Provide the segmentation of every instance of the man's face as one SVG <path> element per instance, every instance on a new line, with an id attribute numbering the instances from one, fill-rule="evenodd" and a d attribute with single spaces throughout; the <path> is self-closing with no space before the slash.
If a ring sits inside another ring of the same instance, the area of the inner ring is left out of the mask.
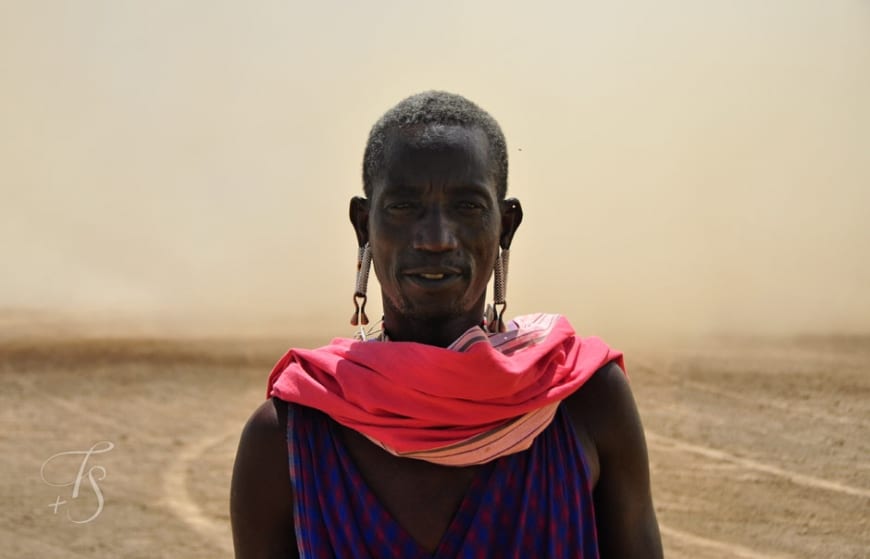
<path id="1" fill-rule="evenodd" d="M 465 317 L 478 323 L 482 316 L 487 284 L 492 272 L 498 252 L 501 229 L 501 206 L 491 168 L 486 137 L 480 129 L 457 126 L 429 126 L 407 131 L 393 131 L 386 141 L 384 173 L 374 181 L 369 203 L 368 234 L 375 270 L 381 286 L 386 316 L 396 313 L 407 319 L 445 319 Z"/>

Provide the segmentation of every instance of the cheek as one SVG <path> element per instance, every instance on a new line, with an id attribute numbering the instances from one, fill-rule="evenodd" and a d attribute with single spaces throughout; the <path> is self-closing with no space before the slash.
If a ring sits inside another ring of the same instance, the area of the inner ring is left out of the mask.
<path id="1" fill-rule="evenodd" d="M 387 284 L 395 283 L 396 254 L 392 246 L 381 243 L 377 245 L 373 245 L 372 259 L 373 263 L 373 270 L 378 280 L 382 285 Z"/>
<path id="2" fill-rule="evenodd" d="M 477 270 L 485 272 L 494 268 L 499 252 L 499 248 L 497 242 L 494 244 L 490 243 L 480 248 L 478 261 L 483 270 Z"/>
<path id="3" fill-rule="evenodd" d="M 384 268 L 384 264 L 383 263 L 388 261 L 383 254 L 373 251 L 372 258 L 372 265 L 375 275 L 380 283 L 383 283 L 388 276 L 388 270 Z"/>

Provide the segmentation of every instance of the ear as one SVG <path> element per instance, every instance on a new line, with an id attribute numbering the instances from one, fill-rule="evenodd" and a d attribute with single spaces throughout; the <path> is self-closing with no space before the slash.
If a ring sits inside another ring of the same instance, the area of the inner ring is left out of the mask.
<path id="1" fill-rule="evenodd" d="M 357 236 L 358 246 L 363 247 L 368 241 L 368 226 L 369 202 L 366 198 L 355 196 L 350 200 L 349 213 L 349 217 Z"/>
<path id="2" fill-rule="evenodd" d="M 502 208 L 500 246 L 503 249 L 509 249 L 514 234 L 521 223 L 523 218 L 523 212 L 519 200 L 513 198 L 502 201 Z"/>

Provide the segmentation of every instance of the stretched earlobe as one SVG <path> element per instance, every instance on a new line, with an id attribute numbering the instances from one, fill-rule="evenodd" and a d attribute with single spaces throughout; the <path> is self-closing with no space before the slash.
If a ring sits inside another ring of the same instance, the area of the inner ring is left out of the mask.
<path id="1" fill-rule="evenodd" d="M 499 240 L 501 249 L 509 249 L 512 241 L 513 236 L 521 223 L 523 218 L 523 212 L 522 207 L 518 199 L 514 198 L 504 199 L 502 203 L 501 234 Z"/>
<path id="2" fill-rule="evenodd" d="M 358 246 L 363 247 L 368 243 L 368 227 L 369 205 L 369 200 L 355 195 L 350 201 L 349 210 L 349 217 L 357 236 Z"/>

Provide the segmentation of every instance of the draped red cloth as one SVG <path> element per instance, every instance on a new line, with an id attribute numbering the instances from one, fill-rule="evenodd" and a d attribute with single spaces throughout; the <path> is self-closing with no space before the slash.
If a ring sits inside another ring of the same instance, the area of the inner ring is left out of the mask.
<path id="1" fill-rule="evenodd" d="M 366 341 L 336 338 L 328 345 L 314 350 L 290 349 L 276 364 L 269 377 L 267 395 L 321 410 L 337 421 L 399 452 L 427 450 L 455 444 L 497 428 L 517 417 L 564 399 L 574 392 L 605 364 L 614 361 L 624 370 L 623 356 L 596 337 L 579 338 L 565 317 L 557 315 L 538 314 L 516 317 L 507 332 L 487 336 L 479 327 L 472 328 L 447 349 L 412 342 Z"/>

